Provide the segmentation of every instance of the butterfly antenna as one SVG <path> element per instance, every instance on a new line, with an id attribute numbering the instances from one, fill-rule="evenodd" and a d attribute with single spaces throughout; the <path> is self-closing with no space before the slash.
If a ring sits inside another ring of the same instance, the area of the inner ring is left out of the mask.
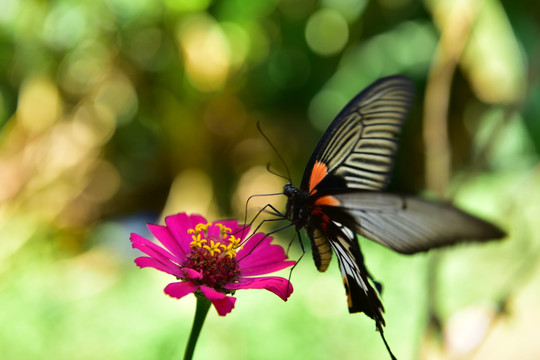
<path id="1" fill-rule="evenodd" d="M 261 127 L 260 122 L 257 122 L 257 128 L 259 132 L 267 142 L 269 144 L 273 151 L 277 156 L 280 160 L 284 167 L 286 171 L 287 175 L 286 179 L 287 179 L 290 184 L 292 182 L 292 178 L 290 172 L 286 163 L 284 159 L 281 155 L 277 150 L 273 143 L 272 143 L 268 137 L 263 131 Z M 281 177 L 285 178 L 286 177 L 277 174 L 269 170 L 272 173 Z M 269 166 L 267 166 L 267 169 L 269 169 Z"/>
<path id="2" fill-rule="evenodd" d="M 269 163 L 267 163 L 266 168 L 267 171 L 274 175 L 282 178 L 289 181 L 289 183 L 291 179 L 279 173 L 271 168 L 271 164 Z"/>

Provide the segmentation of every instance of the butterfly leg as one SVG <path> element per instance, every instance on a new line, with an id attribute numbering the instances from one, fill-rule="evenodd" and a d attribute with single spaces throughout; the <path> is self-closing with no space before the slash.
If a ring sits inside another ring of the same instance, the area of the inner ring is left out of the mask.
<path id="1" fill-rule="evenodd" d="M 294 265 L 290 268 L 288 280 L 290 285 L 293 271 L 298 264 L 304 256 L 306 252 L 305 247 L 304 247 L 300 232 L 298 231 L 297 230 L 295 234 L 289 243 L 288 247 L 287 248 L 287 255 L 288 253 L 290 248 L 296 236 L 298 236 L 298 238 L 302 252 L 300 256 L 296 261 Z"/>
<path id="2" fill-rule="evenodd" d="M 290 223 L 270 232 L 265 234 L 258 242 L 253 248 L 253 249 L 243 256 L 242 258 L 238 259 L 238 261 L 240 261 L 247 256 L 249 256 L 251 253 L 262 241 L 276 233 L 292 226 L 294 225 Z M 270 221 L 278 221 L 283 219 L 264 219 L 266 220 L 262 220 L 260 224 L 256 227 L 255 231 L 252 231 L 254 235 L 263 224 L 264 223 Z M 246 240 L 244 242 L 248 240 L 246 238 Z"/>
<path id="3" fill-rule="evenodd" d="M 247 205 L 246 205 L 244 221 L 245 227 L 250 226 L 254 225 L 253 224 L 260 215 L 265 211 L 267 211 L 268 208 L 272 210 L 273 211 L 268 213 L 279 218 L 279 219 L 276 220 L 281 220 L 285 218 L 284 214 L 283 214 L 277 210 L 274 206 L 268 203 L 257 212 L 253 218 L 249 223 L 248 225 L 247 220 Z M 260 227 L 259 225 L 257 229 Z"/>

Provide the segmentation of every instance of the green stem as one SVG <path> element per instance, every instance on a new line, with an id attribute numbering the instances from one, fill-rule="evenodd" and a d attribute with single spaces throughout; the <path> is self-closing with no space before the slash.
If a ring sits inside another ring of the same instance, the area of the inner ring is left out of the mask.
<path id="1" fill-rule="evenodd" d="M 184 360 L 191 360 L 193 357 L 193 355 L 198 338 L 205 320 L 207 314 L 211 304 L 210 300 L 205 297 L 200 295 L 196 295 L 197 302 L 196 303 L 196 309 L 193 324 L 188 342 L 185 351 L 184 356 Z"/>

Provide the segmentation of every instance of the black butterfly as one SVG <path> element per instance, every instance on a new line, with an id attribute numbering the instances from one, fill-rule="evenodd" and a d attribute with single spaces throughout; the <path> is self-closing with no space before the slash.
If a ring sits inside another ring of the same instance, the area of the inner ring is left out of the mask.
<path id="1" fill-rule="evenodd" d="M 313 257 L 318 270 L 323 272 L 327 269 L 332 256 L 332 250 L 336 253 L 344 282 L 350 313 L 363 312 L 374 320 L 390 355 L 394 357 L 383 335 L 384 309 L 378 294 L 382 288 L 373 279 L 366 268 L 355 234 L 361 235 L 400 253 L 411 254 L 463 241 L 497 239 L 505 236 L 504 232 L 495 226 L 445 203 L 425 200 L 412 196 L 382 192 L 390 181 L 398 145 L 398 136 L 413 101 L 414 91 L 412 81 L 404 76 L 395 75 L 379 79 L 353 98 L 337 116 L 323 135 L 307 165 L 300 188 L 287 183 L 283 192 L 288 198 L 285 217 L 290 220 L 297 230 L 305 228 L 312 244 Z M 374 283 L 378 291 L 373 288 L 369 279 Z"/>

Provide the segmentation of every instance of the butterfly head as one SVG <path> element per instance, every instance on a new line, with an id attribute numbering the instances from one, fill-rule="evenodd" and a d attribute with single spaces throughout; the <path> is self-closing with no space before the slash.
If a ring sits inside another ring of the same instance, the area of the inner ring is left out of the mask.
<path id="1" fill-rule="evenodd" d="M 283 190 L 283 194 L 287 196 L 289 199 L 293 197 L 297 194 L 299 190 L 290 183 L 288 183 L 284 186 Z"/>

